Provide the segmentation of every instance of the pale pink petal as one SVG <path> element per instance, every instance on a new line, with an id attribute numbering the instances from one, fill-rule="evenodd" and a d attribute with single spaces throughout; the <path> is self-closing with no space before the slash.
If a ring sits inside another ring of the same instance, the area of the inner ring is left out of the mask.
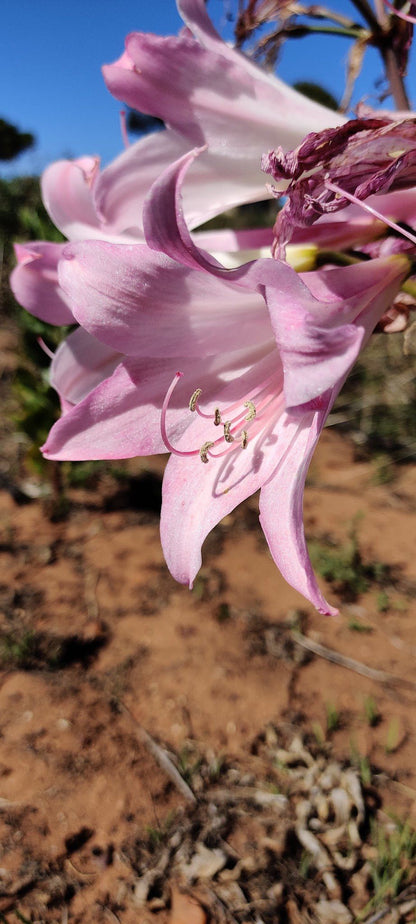
<path id="1" fill-rule="evenodd" d="M 286 427 L 285 437 L 287 448 L 285 456 L 278 461 L 274 473 L 262 486 L 260 496 L 260 521 L 275 563 L 289 584 L 302 594 L 323 614 L 336 615 L 338 611 L 327 603 L 318 587 L 311 565 L 305 541 L 303 525 L 303 494 L 306 477 L 312 455 L 334 397 L 335 391 L 326 394 L 321 410 L 307 412 L 299 419 L 285 415 L 286 419 L 281 425 Z"/>
<path id="2" fill-rule="evenodd" d="M 253 84 L 243 68 L 237 67 L 225 57 L 214 52 L 207 52 L 193 39 L 183 34 L 178 38 L 157 36 L 143 33 L 131 33 L 126 40 L 126 51 L 134 66 L 134 70 L 123 71 L 118 63 L 104 67 L 104 77 L 111 92 L 118 98 L 124 98 L 129 105 L 160 118 L 189 141 L 190 145 L 203 145 L 208 142 L 211 150 L 223 151 L 234 158 L 244 155 L 245 161 L 254 159 L 260 176 L 259 156 L 262 150 L 268 150 L 276 139 L 276 128 L 271 117 L 277 101 L 274 87 L 259 79 L 259 86 L 265 95 L 265 100 L 258 99 Z"/>
<path id="3" fill-rule="evenodd" d="M 232 58 L 237 53 L 228 45 L 223 40 L 215 28 L 208 14 L 207 8 L 204 0 L 177 0 L 178 11 L 188 28 L 201 45 L 210 50 Z"/>
<path id="4" fill-rule="evenodd" d="M 83 400 L 97 385 L 110 376 L 121 361 L 121 355 L 98 341 L 80 327 L 70 334 L 58 348 L 52 360 L 50 371 L 50 382 L 60 396 L 62 401 L 70 405 L 76 404 Z"/>
<path id="5" fill-rule="evenodd" d="M 242 501 L 256 491 L 264 481 L 264 465 L 256 471 L 254 457 L 257 442 L 252 441 L 246 449 L 236 448 L 221 462 L 210 459 L 204 466 L 199 457 L 181 458 L 172 455 L 165 470 L 163 485 L 161 523 L 161 540 L 166 562 L 175 579 L 191 586 L 201 565 L 201 548 L 203 541 L 216 524 Z"/>
<path id="6" fill-rule="evenodd" d="M 74 318 L 67 297 L 59 287 L 57 267 L 65 245 L 40 241 L 15 245 L 15 251 L 18 262 L 10 277 L 10 284 L 16 300 L 33 315 L 53 325 L 65 325 L 74 323 Z"/>
<path id="7" fill-rule="evenodd" d="M 257 168 L 251 169 L 244 159 L 236 160 L 225 153 L 214 152 L 209 149 L 192 167 L 187 176 L 183 191 L 184 210 L 188 224 L 192 228 L 233 207 L 243 204 L 272 198 L 264 176 Z M 189 142 L 185 148 L 188 150 Z"/>
<path id="8" fill-rule="evenodd" d="M 160 410 L 163 389 L 168 389 L 168 375 L 163 382 L 163 371 L 156 361 L 151 364 L 137 363 L 130 370 L 124 363 L 119 365 L 111 376 L 100 384 L 85 398 L 55 423 L 42 450 L 46 458 L 72 461 L 126 458 L 166 451 L 160 433 Z"/>
<path id="9" fill-rule="evenodd" d="M 166 393 L 177 370 L 184 370 L 183 381 L 178 387 L 169 408 L 169 434 L 178 445 L 190 424 L 194 424 L 194 416 L 189 412 L 188 401 L 200 380 L 201 362 L 199 358 L 192 361 L 187 357 L 178 357 L 170 362 L 148 357 L 142 360 L 131 358 L 120 363 L 111 376 L 103 381 L 53 426 L 42 450 L 46 458 L 63 460 L 116 459 L 167 452 L 161 431 L 161 409 Z"/>
<path id="10" fill-rule="evenodd" d="M 285 371 L 285 393 L 288 407 L 306 403 L 335 385 L 348 372 L 369 335 L 397 292 L 409 269 L 407 258 L 401 256 L 391 257 L 384 261 L 372 261 L 349 267 L 305 274 L 304 281 L 285 264 L 272 260 L 258 260 L 234 270 L 226 270 L 207 253 L 198 248 L 189 233 L 181 210 L 180 189 L 190 162 L 197 152 L 191 152 L 167 170 L 154 185 L 145 207 L 144 224 L 147 238 L 151 246 L 160 247 L 178 261 L 252 290 L 265 292 L 277 343 L 280 348 Z M 354 323 L 359 315 L 359 324 Z"/>
<path id="11" fill-rule="evenodd" d="M 376 209 L 388 218 L 397 222 L 405 222 L 414 228 L 416 224 L 416 187 L 411 189 L 401 190 L 397 190 L 384 195 L 380 195 L 369 197 L 367 201 L 369 205 L 373 205 Z"/>
<path id="12" fill-rule="evenodd" d="M 258 184 L 259 198 L 265 196 L 264 180 L 260 172 L 260 156 L 278 143 L 286 149 L 292 149 L 309 130 L 342 124 L 343 117 L 309 100 L 276 78 L 268 76 L 238 52 L 231 49 L 217 38 L 210 42 L 210 48 L 206 49 L 186 33 L 177 38 L 156 36 L 142 33 L 131 33 L 126 40 L 126 51 L 119 60 L 103 69 L 107 85 L 113 94 L 133 107 L 159 117 L 194 145 L 209 144 L 210 151 L 232 159 L 234 170 L 243 165 L 249 182 Z M 206 17 L 201 4 L 187 4 L 189 17 L 196 21 Z M 207 27 L 201 31 L 207 33 Z"/>
<path id="13" fill-rule="evenodd" d="M 385 231 L 385 225 L 372 216 L 363 214 L 363 209 L 359 209 L 355 206 L 351 206 L 341 212 L 336 212 L 319 219 L 313 226 L 307 227 L 297 226 L 291 238 L 291 244 L 312 244 L 323 250 L 334 251 L 341 250 L 356 249 L 380 236 Z"/>
<path id="14" fill-rule="evenodd" d="M 142 218 L 143 201 L 152 184 L 166 167 L 187 151 L 184 142 L 172 132 L 162 131 L 147 136 L 133 144 L 119 155 L 98 177 L 93 194 L 96 210 L 103 224 L 103 230 L 107 226 L 113 233 L 120 234 L 127 232 L 138 240 L 143 239 Z"/>
<path id="15" fill-rule="evenodd" d="M 285 376 L 284 388 L 287 406 L 301 405 L 312 400 L 344 379 L 383 314 L 392 302 L 409 270 L 408 260 L 402 256 L 394 256 L 336 269 L 305 274 L 302 278 L 316 299 L 307 300 L 301 293 L 298 298 L 282 299 L 281 294 L 274 286 L 266 287 L 266 300 L 270 311 L 271 321 L 282 359 Z"/>
<path id="16" fill-rule="evenodd" d="M 211 254 L 199 246 L 200 242 L 208 243 L 203 234 L 191 236 L 183 213 L 181 193 L 188 171 L 194 160 L 205 156 L 202 149 L 195 149 L 170 166 L 154 184 L 144 204 L 143 221 L 146 239 L 150 247 L 169 255 L 172 259 L 186 266 L 223 279 L 251 292 L 256 291 L 263 292 L 266 285 L 275 286 L 278 293 L 288 298 L 298 297 L 302 291 L 304 300 L 310 300 L 310 295 L 300 282 L 297 273 L 287 264 L 270 258 L 255 260 L 232 269 L 228 269 Z"/>
<path id="17" fill-rule="evenodd" d="M 201 565 L 201 546 L 206 536 L 215 525 L 241 502 L 260 488 L 265 492 L 263 503 L 266 536 L 274 556 L 278 556 L 282 563 L 282 572 L 292 585 L 307 597 L 321 612 L 332 613 L 337 612 L 327 604 L 317 586 L 305 547 L 301 516 L 303 484 L 302 479 L 303 469 L 307 470 L 314 443 L 314 436 L 321 430 L 327 411 L 309 411 L 301 417 L 292 418 L 285 413 L 282 404 L 277 405 L 273 419 L 250 440 L 245 450 L 238 445 L 221 458 L 209 458 L 208 464 L 203 464 L 198 456 L 187 458 L 172 456 L 165 471 L 161 520 L 161 538 L 166 561 L 174 577 L 182 583 L 192 583 Z M 269 488 L 282 470 L 282 478 L 295 467 L 298 474 L 299 492 L 292 492 L 290 503 L 280 505 L 280 494 L 276 495 L 276 501 L 269 500 Z M 300 527 L 297 532 L 292 532 L 292 521 Z M 293 554 L 293 566 L 291 571 L 289 556 Z M 274 502 L 273 516 L 268 516 Z M 287 545 L 289 536 L 291 544 L 290 553 Z"/>
<path id="18" fill-rule="evenodd" d="M 205 272 L 251 291 L 263 291 L 266 284 L 276 285 L 279 290 L 284 289 L 286 295 L 290 294 L 290 287 L 294 286 L 297 293 L 300 288 L 297 275 L 291 267 L 285 263 L 270 259 L 255 260 L 233 269 L 228 269 L 216 258 L 201 247 L 200 243 L 210 243 L 204 234 L 191 236 L 183 213 L 182 202 L 182 190 L 189 170 L 195 160 L 203 159 L 205 155 L 201 149 L 194 149 L 170 166 L 154 184 L 145 201 L 143 219 L 146 239 L 150 247 L 169 255 L 172 259 L 190 268 Z M 254 232 L 248 232 L 247 243 Z"/>
<path id="19" fill-rule="evenodd" d="M 42 196 L 46 208 L 57 228 L 69 239 L 80 239 L 93 236 L 93 230 L 99 228 L 99 222 L 93 202 L 92 190 L 96 179 L 100 159 L 91 157 L 85 157 L 72 161 L 63 160 L 51 164 L 44 172 L 41 180 Z"/>
<path id="20" fill-rule="evenodd" d="M 161 536 L 163 549 L 168 566 L 175 578 L 182 583 L 192 584 L 201 564 L 201 545 L 212 528 L 241 502 L 256 491 L 273 472 L 279 455 L 272 421 L 269 428 L 260 430 L 254 437 L 249 439 L 246 450 L 237 441 L 235 446 L 229 446 L 225 455 L 218 458 L 209 458 L 207 465 L 202 462 L 198 453 L 190 457 L 172 455 L 165 471 L 163 486 L 163 498 L 161 520 Z M 208 439 L 216 439 L 220 434 L 206 423 L 203 429 L 197 417 L 179 446 L 193 446 L 197 449 Z M 215 402 L 220 408 L 230 400 L 229 389 L 223 387 L 216 395 Z M 251 376 L 254 380 L 259 377 L 259 369 L 253 368 Z M 273 356 L 277 369 L 279 365 L 278 354 L 275 350 Z M 282 409 L 281 404 L 274 413 L 277 420 Z M 236 383 L 242 389 L 242 383 L 234 382 L 234 392 Z M 270 367 L 270 360 L 266 357 L 266 364 Z"/>
<path id="21" fill-rule="evenodd" d="M 243 292 L 217 278 L 189 269 L 142 245 L 131 246 L 90 242 L 76 245 L 68 245 L 60 265 L 60 284 L 73 303 L 75 317 L 89 332 L 115 350 L 134 356 L 195 356 L 204 357 L 227 351 L 233 352 L 249 344 L 253 347 L 274 340 L 263 298 L 254 292 Z"/>
<path id="22" fill-rule="evenodd" d="M 194 149 L 169 166 L 153 185 L 145 201 L 143 215 L 143 222 L 146 240 L 150 247 L 169 255 L 172 259 L 193 269 L 207 270 L 211 272 L 224 270 L 221 264 L 197 245 L 197 238 L 192 239 L 183 213 L 182 196 L 182 187 L 190 167 L 204 156 L 204 149 Z"/>
<path id="23" fill-rule="evenodd" d="M 188 151 L 189 143 L 168 128 L 148 136 L 133 144 L 100 174 L 94 186 L 93 199 L 101 224 L 101 231 L 107 234 L 107 239 L 130 239 L 134 242 L 143 238 L 142 217 L 143 201 L 152 184 L 169 165 Z M 188 224 L 192 228 L 242 201 L 252 201 L 260 197 L 267 198 L 264 175 L 261 179 L 261 188 L 247 177 L 243 160 L 236 164 L 227 157 L 206 152 L 205 156 L 194 163 L 187 176 L 183 191 L 184 210 Z"/>
<path id="24" fill-rule="evenodd" d="M 374 271 L 370 274 L 365 263 L 359 271 L 354 267 L 348 268 L 345 283 L 349 280 L 348 294 L 342 289 L 341 295 L 330 292 L 328 283 L 324 294 L 316 295 L 287 264 L 271 259 L 256 260 L 233 270 L 227 270 L 209 254 L 198 247 L 188 231 L 181 207 L 180 190 L 189 165 L 198 152 L 191 152 L 170 167 L 154 185 L 145 206 L 144 223 L 147 240 L 151 246 L 160 248 L 181 263 L 214 276 L 234 283 L 244 289 L 265 293 L 277 342 L 281 350 L 286 375 L 285 390 L 288 405 L 303 404 L 334 385 L 351 366 L 361 348 L 364 332 L 348 324 L 363 307 L 363 285 L 370 285 L 370 295 L 378 294 L 385 283 L 384 267 L 375 279 Z M 325 272 L 305 274 L 305 280 L 324 280 L 328 276 L 329 281 L 344 280 L 334 269 L 329 276 Z M 403 261 L 399 270 L 394 271 L 395 281 L 403 276 Z M 373 328 L 383 311 L 373 321 Z M 328 308 L 325 301 L 330 301 L 332 307 Z M 375 310 L 381 308 L 378 299 Z M 346 295 L 351 299 L 347 306 Z M 390 289 L 385 297 L 390 298 Z"/>

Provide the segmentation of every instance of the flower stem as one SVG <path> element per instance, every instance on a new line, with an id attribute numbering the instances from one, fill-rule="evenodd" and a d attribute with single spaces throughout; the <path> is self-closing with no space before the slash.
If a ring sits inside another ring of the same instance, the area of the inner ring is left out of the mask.
<path id="1" fill-rule="evenodd" d="M 373 42 L 379 50 L 384 64 L 386 75 L 397 110 L 406 110 L 410 109 L 410 103 L 400 71 L 397 55 L 389 41 L 390 23 L 391 18 L 386 12 L 384 4 L 384 0 L 374 0 L 379 33 L 381 33 L 380 39 Z"/>

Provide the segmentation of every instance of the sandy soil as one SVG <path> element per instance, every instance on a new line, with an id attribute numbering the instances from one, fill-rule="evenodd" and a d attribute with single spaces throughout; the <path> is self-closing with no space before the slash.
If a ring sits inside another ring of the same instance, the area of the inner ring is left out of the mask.
<path id="1" fill-rule="evenodd" d="M 50 497 L 31 500 L 15 491 L 19 467 L 10 462 L 11 427 L 2 431 L 4 490 L 0 492 L 0 853 L 0 921 L 57 922 L 165 922 L 197 924 L 209 919 L 203 902 L 178 912 L 179 892 L 169 908 L 139 901 L 136 885 L 143 872 L 142 846 L 185 818 L 189 802 L 155 756 L 144 731 L 167 752 L 197 795 L 227 771 L 270 779 L 269 759 L 258 745 L 271 728 L 299 730 L 336 761 L 370 766 L 379 805 L 416 823 L 415 699 L 416 611 L 416 469 L 403 465 L 389 484 L 379 485 L 373 463 L 354 461 L 354 447 L 336 433 L 326 430 L 312 465 L 304 506 L 308 538 L 326 548 L 346 548 L 356 527 L 361 558 L 368 572 L 367 589 L 354 595 L 334 581 L 322 584 L 329 598 L 341 606 L 338 618 L 319 617 L 278 575 L 258 525 L 256 497 L 225 519 L 206 542 L 203 568 L 192 592 L 176 584 L 166 570 L 157 532 L 163 459 L 130 462 L 123 480 L 103 471 L 93 487 L 69 488 L 66 518 L 57 518 Z M 366 676 L 328 659 L 328 651 L 307 652 L 308 641 L 361 663 Z M 246 829 L 242 835 L 227 833 L 235 851 L 255 849 L 257 834 Z M 263 920 L 306 921 L 286 895 L 285 915 Z M 225 920 L 256 920 L 250 911 Z"/>

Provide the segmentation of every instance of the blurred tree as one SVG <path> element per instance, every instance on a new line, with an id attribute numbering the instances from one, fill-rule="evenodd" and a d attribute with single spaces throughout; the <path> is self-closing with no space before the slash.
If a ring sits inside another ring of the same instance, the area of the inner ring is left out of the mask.
<path id="1" fill-rule="evenodd" d="M 11 270 L 14 264 L 13 247 L 13 241 L 23 242 L 38 239 L 57 241 L 62 241 L 63 237 L 51 221 L 43 205 L 40 190 L 38 177 L 17 177 L 10 180 L 0 179 L 0 272 L 0 309 L 15 312 L 15 303 L 10 290 L 8 281 Z"/>
<path id="2" fill-rule="evenodd" d="M 4 161 L 8 161 L 12 160 L 24 151 L 34 146 L 35 142 L 35 136 L 28 132 L 21 132 L 16 126 L 0 117 L 0 160 Z"/>
<path id="3" fill-rule="evenodd" d="M 305 96 L 320 104 L 325 106 L 330 109 L 337 111 L 339 107 L 339 104 L 334 96 L 327 90 L 319 84 L 309 81 L 299 81 L 294 84 L 294 88 Z"/>
<path id="4" fill-rule="evenodd" d="M 126 107 L 126 125 L 128 132 L 138 135 L 145 135 L 152 132 L 158 131 L 164 128 L 164 122 L 157 117 L 142 113 L 136 110 Z"/>

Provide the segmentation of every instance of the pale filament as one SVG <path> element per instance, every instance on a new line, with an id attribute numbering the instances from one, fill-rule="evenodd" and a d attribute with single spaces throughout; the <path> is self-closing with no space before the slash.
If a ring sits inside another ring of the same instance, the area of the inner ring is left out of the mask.
<path id="1" fill-rule="evenodd" d="M 38 336 L 37 341 L 39 345 L 46 355 L 51 359 L 53 359 L 55 354 L 54 353 L 47 345 L 42 337 Z"/>
<path id="2" fill-rule="evenodd" d="M 127 118 L 125 110 L 120 110 L 120 125 L 122 138 L 124 145 L 126 149 L 130 147 L 130 141 L 128 136 L 127 127 Z"/>
<path id="3" fill-rule="evenodd" d="M 222 418 L 228 418 L 230 413 L 237 408 L 241 411 L 233 418 L 223 420 L 224 433 L 223 438 L 230 445 L 237 437 L 242 440 L 242 448 L 246 448 L 248 438 L 247 429 L 239 429 L 247 423 L 251 424 L 250 432 L 253 436 L 253 422 L 258 415 L 267 408 L 270 403 L 275 400 L 276 390 L 269 387 L 277 381 L 275 372 L 268 377 L 254 395 L 255 402 L 250 399 L 243 403 L 243 410 L 240 402 L 236 402 L 220 412 L 218 408 L 215 408 L 214 414 L 206 414 L 198 409 L 198 400 L 202 392 L 201 388 L 197 389 L 192 396 L 190 403 L 190 409 L 199 412 L 201 416 L 212 421 L 216 425 L 222 422 Z M 228 452 L 230 447 L 220 453 L 212 453 L 210 446 L 206 453 L 216 458 Z M 255 434 L 263 427 L 263 421 L 260 426 L 255 428 Z M 216 440 L 214 446 L 223 440 Z M 262 401 L 257 400 L 263 395 Z"/>
<path id="4" fill-rule="evenodd" d="M 166 414 L 169 402 L 173 392 L 179 380 L 183 375 L 183 373 L 178 371 L 175 375 L 166 393 L 161 412 L 161 433 L 163 441 L 168 450 L 173 453 L 182 456 L 193 456 L 198 454 L 200 450 L 189 450 L 191 451 L 178 450 L 172 445 L 168 437 L 166 427 Z"/>
<path id="5" fill-rule="evenodd" d="M 388 0 L 384 0 L 385 4 L 390 11 L 397 16 L 402 19 L 410 23 L 415 24 L 416 22 L 416 17 L 411 15 L 405 12 L 406 7 L 410 10 L 414 5 L 414 3 L 405 3 L 401 10 L 394 7 L 392 3 Z"/>
<path id="6" fill-rule="evenodd" d="M 416 236 L 401 226 L 380 213 L 375 208 L 364 201 L 359 199 L 332 182 L 326 178 L 325 183 L 326 188 L 347 199 L 353 204 L 360 206 L 362 208 L 403 236 L 410 240 L 414 244 L 416 244 Z"/>
<path id="7" fill-rule="evenodd" d="M 231 414 L 236 410 L 241 409 L 241 401 L 235 402 L 220 412 L 218 408 L 215 408 L 214 413 L 205 413 L 200 410 L 198 403 L 202 390 L 198 388 L 193 394 L 189 403 L 190 409 L 196 411 L 201 417 L 212 421 L 214 416 L 214 422 L 217 426 L 223 420 L 228 420 Z M 259 410 L 258 399 L 263 393 L 269 385 L 275 382 L 276 373 L 272 373 L 269 377 L 266 378 L 254 396 L 254 400 L 247 401 L 243 406 L 248 408 L 248 413 L 250 413 L 252 407 L 255 408 L 255 412 Z M 241 411 L 237 418 L 231 419 L 230 423 L 243 419 L 249 420 L 253 418 L 244 415 Z"/>
<path id="8" fill-rule="evenodd" d="M 279 404 L 281 408 L 284 404 L 284 396 L 282 391 L 276 392 L 270 391 L 261 403 L 256 403 L 256 417 L 250 424 L 250 437 L 252 439 L 265 428 L 265 423 L 271 419 L 271 415 L 268 415 L 265 420 L 260 418 L 261 413 L 267 410 L 272 406 L 273 408 L 273 417 L 277 413 Z M 207 452 L 209 456 L 215 459 L 221 458 L 229 453 L 230 446 L 220 452 L 213 452 L 209 449 Z M 243 430 L 240 433 L 240 439 L 244 432 L 247 436 L 247 431 Z M 245 448 L 246 444 L 243 437 L 242 448 Z"/>
<path id="9" fill-rule="evenodd" d="M 183 374 L 177 371 L 166 393 L 161 412 L 161 435 L 167 449 L 174 454 L 186 457 L 199 455 L 203 463 L 208 462 L 208 457 L 218 458 L 230 452 L 232 444 L 237 441 L 241 448 L 246 448 L 248 441 L 248 429 L 253 436 L 263 428 L 264 421 L 258 421 L 258 414 L 266 409 L 275 400 L 276 392 L 269 387 L 275 379 L 275 375 L 269 376 L 262 384 L 255 395 L 256 405 L 251 398 L 243 403 L 236 402 L 220 412 L 219 408 L 215 408 L 214 412 L 210 414 L 202 412 L 198 407 L 198 401 L 202 391 L 199 387 L 193 393 L 189 402 L 189 408 L 191 412 L 195 411 L 203 418 L 209 420 L 215 425 L 223 424 L 223 434 L 214 440 L 204 442 L 200 448 L 191 450 L 180 450 L 174 447 L 167 434 L 166 417 L 168 408 L 173 392 Z M 224 419 L 234 410 L 240 410 L 232 419 Z M 217 447 L 224 446 L 224 442 L 228 444 L 221 452 L 211 452 Z"/>

